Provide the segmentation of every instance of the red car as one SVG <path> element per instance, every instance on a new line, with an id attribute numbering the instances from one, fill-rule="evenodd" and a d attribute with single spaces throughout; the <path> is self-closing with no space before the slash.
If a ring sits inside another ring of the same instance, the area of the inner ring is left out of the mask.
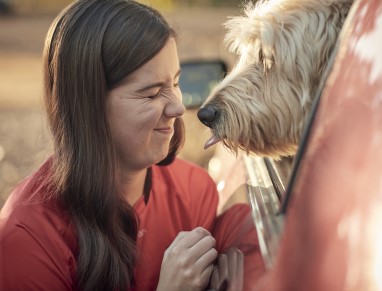
<path id="1" fill-rule="evenodd" d="M 382 0 L 359 0 L 354 3 L 342 33 L 333 64 L 317 102 L 296 160 L 294 169 L 279 213 L 284 217 L 284 225 L 278 250 L 264 286 L 261 290 L 382 290 L 382 197 Z"/>
<path id="2" fill-rule="evenodd" d="M 235 196 L 244 194 L 251 206 L 264 261 L 267 267 L 266 275 L 254 286 L 254 290 L 329 291 L 352 290 L 357 291 L 382 290 L 382 0 L 356 0 L 346 21 L 329 70 L 322 80 L 320 97 L 318 96 L 308 125 L 300 145 L 288 183 L 283 183 L 272 160 L 241 155 L 236 159 L 226 153 L 219 147 L 210 163 L 211 173 L 216 179 L 223 204 L 233 201 Z M 244 185 L 244 191 L 234 191 L 239 187 Z"/>

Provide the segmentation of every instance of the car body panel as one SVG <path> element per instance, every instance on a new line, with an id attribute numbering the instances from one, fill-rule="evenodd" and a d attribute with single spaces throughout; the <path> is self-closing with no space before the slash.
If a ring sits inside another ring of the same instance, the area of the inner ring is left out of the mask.
<path id="1" fill-rule="evenodd" d="M 382 0 L 361 0 L 355 2 L 344 27 L 335 61 L 320 100 L 319 106 L 310 131 L 306 150 L 299 165 L 298 174 L 284 222 L 284 229 L 275 263 L 256 290 L 321 290 L 329 291 L 340 290 L 382 290 L 382 100 Z"/>

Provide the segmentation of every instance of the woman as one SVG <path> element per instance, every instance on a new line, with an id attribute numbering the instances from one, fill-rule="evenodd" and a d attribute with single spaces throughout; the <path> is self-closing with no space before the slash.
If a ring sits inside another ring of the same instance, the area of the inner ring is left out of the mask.
<path id="1" fill-rule="evenodd" d="M 204 290 L 208 285 L 217 289 L 228 276 L 227 265 L 237 265 L 230 274 L 238 273 L 235 290 L 241 286 L 243 257 L 239 251 L 233 250 L 218 259 L 214 238 L 209 234 L 215 217 L 218 197 L 213 182 L 203 170 L 175 158 L 183 142 L 183 126 L 181 116 L 185 110 L 178 85 L 180 70 L 174 32 L 160 14 L 153 9 L 133 1 L 119 0 L 78 0 L 68 7 L 54 21 L 47 36 L 44 51 L 44 76 L 46 112 L 54 143 L 54 153 L 39 170 L 21 183 L 10 196 L 1 212 L 0 230 L 1 238 L 1 290 Z"/>

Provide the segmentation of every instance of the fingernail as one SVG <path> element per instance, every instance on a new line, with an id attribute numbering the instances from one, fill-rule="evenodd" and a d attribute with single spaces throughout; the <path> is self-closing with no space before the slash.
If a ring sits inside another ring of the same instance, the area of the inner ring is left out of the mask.
<path id="1" fill-rule="evenodd" d="M 211 233 L 207 230 L 201 227 L 197 227 L 197 232 L 204 234 L 208 233 L 206 234 L 211 235 Z"/>

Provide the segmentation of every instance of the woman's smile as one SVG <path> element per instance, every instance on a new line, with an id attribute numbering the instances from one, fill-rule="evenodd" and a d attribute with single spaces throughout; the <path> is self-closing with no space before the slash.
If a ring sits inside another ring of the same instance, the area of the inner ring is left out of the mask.
<path id="1" fill-rule="evenodd" d="M 154 131 L 162 134 L 169 135 L 173 134 L 174 132 L 174 127 L 172 126 L 164 126 L 166 127 L 162 127 L 154 128 Z"/>

